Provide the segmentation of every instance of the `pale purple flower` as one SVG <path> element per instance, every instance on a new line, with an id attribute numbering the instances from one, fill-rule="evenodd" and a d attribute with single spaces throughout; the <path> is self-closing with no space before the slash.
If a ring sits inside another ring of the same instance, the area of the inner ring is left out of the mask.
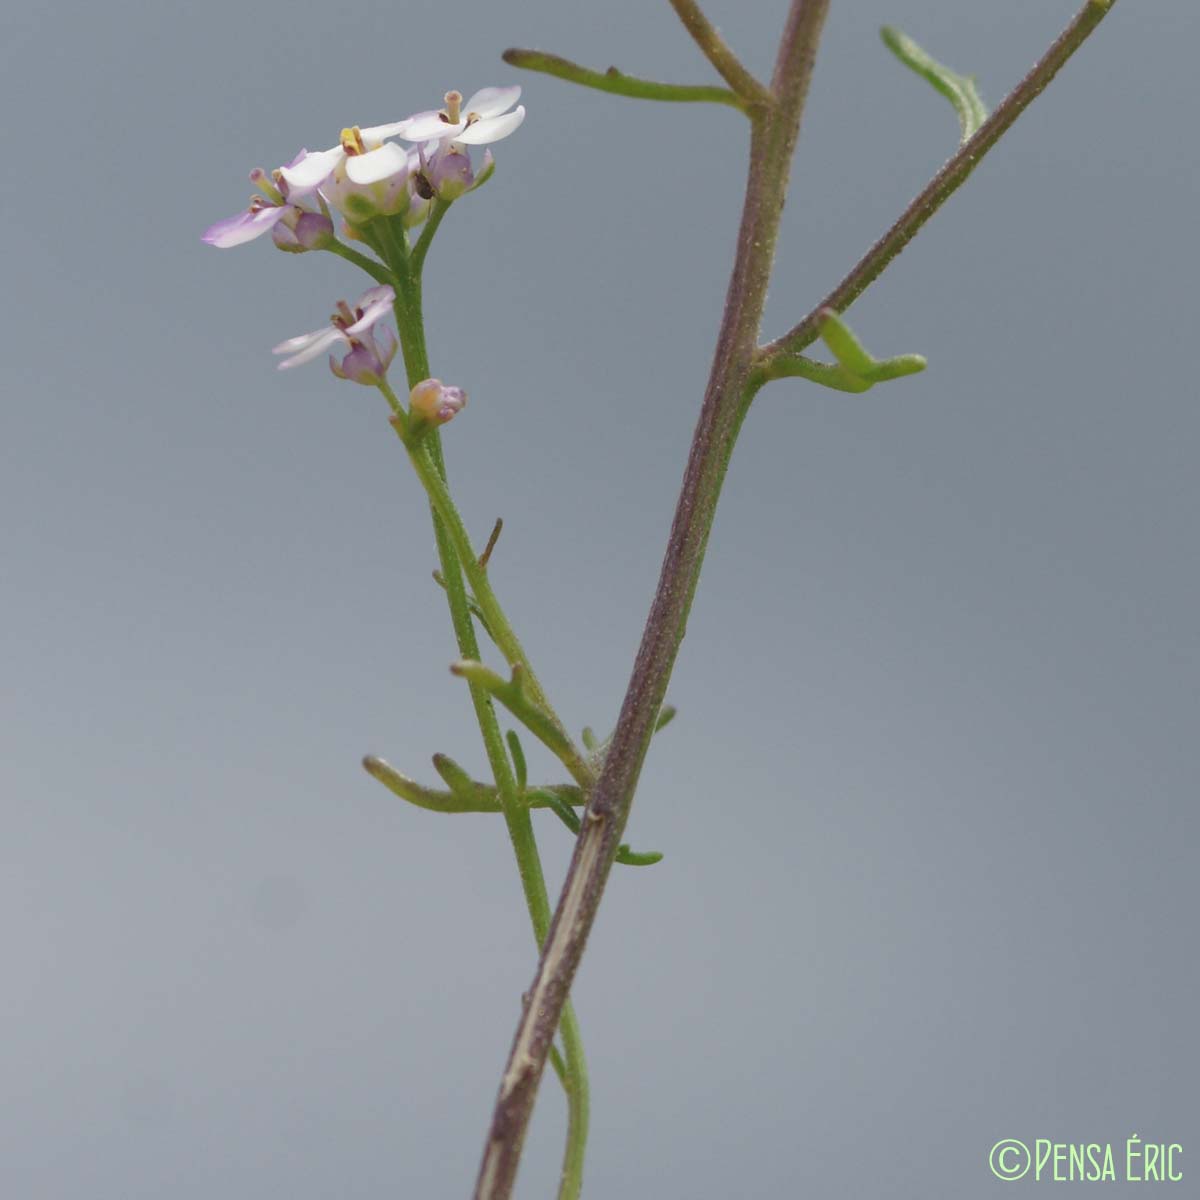
<path id="1" fill-rule="evenodd" d="M 466 405 L 467 395 L 461 388 L 444 385 L 439 379 L 431 378 L 420 382 L 410 391 L 410 412 L 420 418 L 437 425 L 444 424 L 452 419 Z"/>
<path id="2" fill-rule="evenodd" d="M 424 143 L 432 139 L 457 142 L 464 145 L 488 144 L 509 136 L 523 121 L 526 112 L 522 105 L 509 112 L 521 95 L 521 87 L 516 85 L 504 88 L 490 87 L 477 91 L 464 104 L 460 93 L 452 91 L 445 95 L 446 108 L 416 114 L 401 123 L 395 135 L 408 141 Z"/>
<path id="3" fill-rule="evenodd" d="M 282 174 L 289 168 L 278 168 L 269 175 L 257 166 L 250 174 L 250 179 L 260 190 L 260 194 L 253 196 L 246 210 L 217 222 L 208 228 L 201 237 L 203 241 L 218 248 L 228 248 L 246 243 L 270 231 L 276 231 L 275 240 L 281 249 L 297 251 L 317 248 L 334 233 L 332 223 L 324 213 L 312 212 L 293 202 L 295 198 Z M 307 153 L 303 149 L 291 165 L 302 160 Z M 280 227 L 281 221 L 286 227 L 286 231 Z"/>
<path id="4" fill-rule="evenodd" d="M 330 365 L 336 376 L 375 386 L 382 380 L 396 352 L 397 343 L 390 331 L 383 331 L 377 339 L 372 331 L 373 326 L 390 311 L 394 300 L 394 290 L 386 285 L 368 289 L 352 308 L 343 301 L 339 302 L 329 324 L 316 331 L 289 339 L 273 348 L 273 353 L 289 355 L 278 365 L 279 369 L 287 369 L 308 362 L 340 345 L 349 346 L 349 351 L 340 363 L 331 355 Z"/>

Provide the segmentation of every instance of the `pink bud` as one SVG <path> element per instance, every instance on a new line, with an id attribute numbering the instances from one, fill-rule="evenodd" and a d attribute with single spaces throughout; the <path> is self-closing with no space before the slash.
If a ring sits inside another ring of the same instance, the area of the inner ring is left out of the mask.
<path id="1" fill-rule="evenodd" d="M 449 421 L 466 405 L 467 394 L 460 388 L 443 385 L 436 377 L 421 381 L 414 386 L 410 394 L 410 409 L 412 414 L 433 424 L 444 424 Z"/>

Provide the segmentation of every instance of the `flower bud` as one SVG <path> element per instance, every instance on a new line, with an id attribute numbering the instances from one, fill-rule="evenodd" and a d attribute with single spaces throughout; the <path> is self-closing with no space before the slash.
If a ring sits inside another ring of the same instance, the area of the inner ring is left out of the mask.
<path id="1" fill-rule="evenodd" d="M 424 174 L 434 192 L 442 201 L 451 202 L 469 190 L 474 181 L 474 173 L 469 156 L 464 149 L 452 146 L 443 150 L 439 149 L 431 158 Z"/>
<path id="2" fill-rule="evenodd" d="M 435 377 L 420 382 L 414 386 L 410 394 L 410 412 L 414 416 L 435 425 L 444 424 L 452 419 L 466 404 L 467 396 L 463 390 L 457 387 L 448 387 Z"/>
<path id="3" fill-rule="evenodd" d="M 326 248 L 334 238 L 334 227 L 331 219 L 323 213 L 294 208 L 272 228 L 272 236 L 276 247 L 291 254 Z"/>
<path id="4" fill-rule="evenodd" d="M 378 386 L 385 377 L 389 366 L 397 351 L 398 343 L 388 329 L 382 328 L 377 340 L 369 330 L 357 335 L 351 340 L 351 349 L 339 363 L 331 354 L 329 361 L 332 372 L 339 378 L 370 386 Z"/>

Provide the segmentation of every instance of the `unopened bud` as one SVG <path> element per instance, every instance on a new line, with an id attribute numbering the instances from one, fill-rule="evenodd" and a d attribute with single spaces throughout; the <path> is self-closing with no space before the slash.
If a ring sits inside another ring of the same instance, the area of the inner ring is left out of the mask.
<path id="1" fill-rule="evenodd" d="M 460 388 L 447 386 L 435 378 L 429 378 L 416 384 L 410 394 L 410 410 L 412 414 L 432 424 L 441 425 L 449 421 L 466 405 L 467 394 Z"/>

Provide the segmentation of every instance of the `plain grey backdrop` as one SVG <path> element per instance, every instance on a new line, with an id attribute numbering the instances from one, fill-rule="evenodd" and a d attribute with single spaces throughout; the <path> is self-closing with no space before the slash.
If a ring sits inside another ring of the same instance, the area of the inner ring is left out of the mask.
<path id="1" fill-rule="evenodd" d="M 224 252 L 200 244 L 202 228 L 246 203 L 246 171 L 438 102 L 445 89 L 522 81 L 529 114 L 488 187 L 454 208 L 429 258 L 428 313 L 434 370 L 472 395 L 446 439 L 453 482 L 476 537 L 505 517 L 493 578 L 548 687 L 573 727 L 614 721 L 651 594 L 720 313 L 743 184 L 746 130 L 733 110 L 638 103 L 511 71 L 497 56 L 514 43 L 677 81 L 712 77 L 664 2 L 69 3 L 6 8 L 0 50 L 5 123 L 0 760 L 0 1194 L 14 1200 L 464 1197 L 472 1184 L 491 1102 L 535 956 L 502 823 L 410 810 L 359 771 L 366 751 L 431 781 L 434 750 L 483 768 L 438 588 L 426 509 L 373 392 L 335 381 L 321 365 L 280 375 L 268 351 L 362 289 L 354 269 L 328 255 L 282 256 L 266 241 Z M 925 352 L 928 373 L 855 397 L 784 382 L 761 394 L 738 449 L 671 695 L 681 715 L 654 745 L 628 832 L 633 846 L 666 851 L 659 867 L 616 871 L 575 992 L 592 1069 L 594 1112 L 587 1196 L 1002 1196 L 986 1162 L 994 1141 L 1181 1142 L 1187 1195 L 1199 1171 L 1196 1016 L 1197 794 L 1196 317 L 1200 8 L 1186 0 L 1122 0 L 1089 44 L 851 315 L 876 353 Z M 834 0 L 797 159 L 764 332 L 778 334 L 830 288 L 953 149 L 958 128 L 949 106 L 886 54 L 876 28 L 896 22 L 999 100 L 1072 15 L 1072 0 Z M 712 1 L 709 11 L 754 68 L 768 70 L 785 0 Z M 563 1125 L 562 1095 L 545 1083 L 518 1188 L 523 1198 L 552 1195 Z M 556 892 L 569 835 L 545 813 L 536 822 Z"/>

